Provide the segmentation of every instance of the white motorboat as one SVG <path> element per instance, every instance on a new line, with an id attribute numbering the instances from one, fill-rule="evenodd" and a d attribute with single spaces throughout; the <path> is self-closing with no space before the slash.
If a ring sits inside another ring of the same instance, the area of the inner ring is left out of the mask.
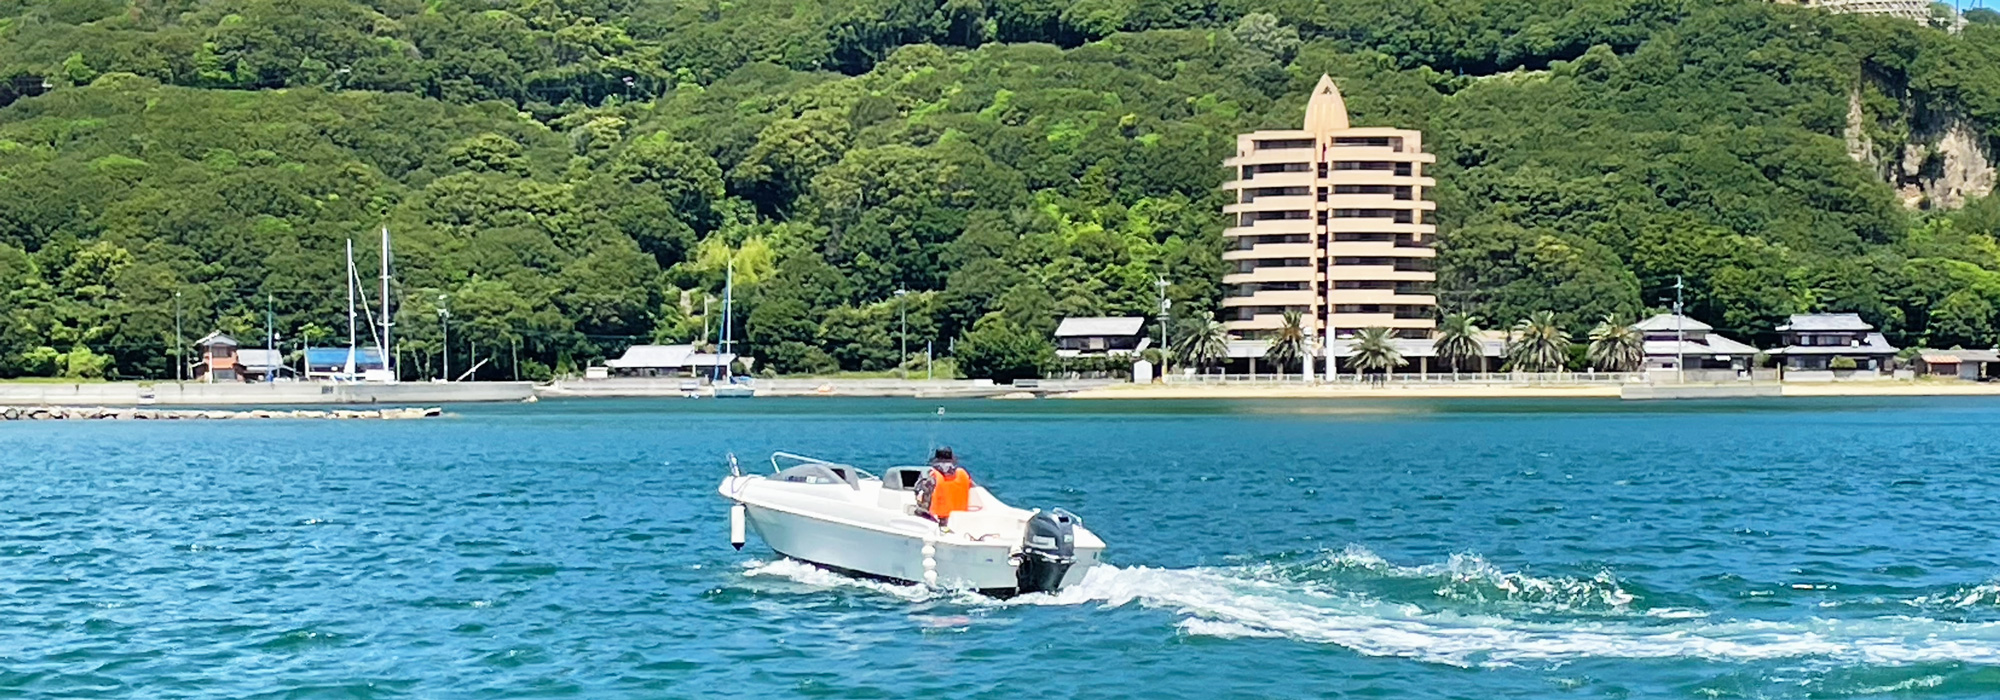
<path id="1" fill-rule="evenodd" d="M 732 502 L 732 544 L 743 547 L 746 525 L 779 555 L 845 574 L 907 584 L 920 582 L 940 588 L 969 589 L 1001 597 L 1057 589 L 1081 580 L 1085 572 L 1099 561 L 1105 542 L 1083 527 L 1080 519 L 1064 510 L 1024 510 L 1002 503 L 983 487 L 973 485 L 968 498 L 968 510 L 951 514 L 945 527 L 918 513 L 915 489 L 927 466 L 890 466 L 879 477 L 852 466 L 780 452 L 772 455 L 772 475 L 743 475 L 732 460 L 732 475 L 723 479 L 718 492 Z"/>

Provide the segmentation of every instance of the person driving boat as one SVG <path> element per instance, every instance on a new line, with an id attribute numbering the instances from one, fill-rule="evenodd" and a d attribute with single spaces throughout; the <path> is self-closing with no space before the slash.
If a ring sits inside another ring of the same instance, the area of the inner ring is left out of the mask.
<path id="1" fill-rule="evenodd" d="M 947 525 L 951 513 L 968 510 L 970 493 L 973 483 L 968 471 L 959 465 L 951 448 L 941 447 L 936 449 L 928 464 L 929 469 L 915 487 L 919 513 L 942 525 Z"/>

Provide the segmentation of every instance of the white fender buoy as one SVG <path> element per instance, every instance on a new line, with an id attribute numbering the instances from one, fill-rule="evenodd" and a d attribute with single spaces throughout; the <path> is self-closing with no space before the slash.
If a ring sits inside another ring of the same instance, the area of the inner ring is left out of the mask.
<path id="1" fill-rule="evenodd" d="M 746 507 L 740 503 L 732 506 L 730 512 L 730 530 L 731 542 L 734 548 L 740 551 L 746 542 L 745 524 L 746 514 Z"/>
<path id="2" fill-rule="evenodd" d="M 928 585 L 936 586 L 938 578 L 936 567 L 937 563 L 935 557 L 936 549 L 933 541 L 927 539 L 921 551 L 923 557 L 922 562 L 924 582 Z"/>

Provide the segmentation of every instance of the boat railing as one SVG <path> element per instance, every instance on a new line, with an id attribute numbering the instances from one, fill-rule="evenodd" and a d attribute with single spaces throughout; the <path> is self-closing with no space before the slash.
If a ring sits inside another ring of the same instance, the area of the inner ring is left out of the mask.
<path id="1" fill-rule="evenodd" d="M 785 466 L 794 466 L 802 464 L 817 464 L 832 467 L 851 467 L 845 464 L 798 454 L 780 451 L 776 451 L 771 454 L 770 461 L 774 472 L 782 471 Z M 786 464 L 780 464 L 781 459 Z"/>
<path id="2" fill-rule="evenodd" d="M 771 463 L 775 474 L 784 472 L 787 467 L 795 467 L 803 465 L 813 465 L 822 466 L 840 476 L 843 480 L 855 485 L 859 480 L 880 478 L 873 473 L 848 464 L 792 453 L 778 451 L 771 454 Z"/>

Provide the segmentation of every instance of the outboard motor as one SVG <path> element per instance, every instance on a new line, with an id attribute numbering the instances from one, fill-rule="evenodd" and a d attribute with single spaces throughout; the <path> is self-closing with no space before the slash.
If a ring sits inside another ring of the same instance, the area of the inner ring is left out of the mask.
<path id="1" fill-rule="evenodd" d="M 1017 568 L 1017 594 L 1057 590 L 1074 561 L 1075 527 L 1081 519 L 1065 510 L 1059 508 L 1044 512 L 1039 511 L 1030 517 L 1026 526 Z"/>

